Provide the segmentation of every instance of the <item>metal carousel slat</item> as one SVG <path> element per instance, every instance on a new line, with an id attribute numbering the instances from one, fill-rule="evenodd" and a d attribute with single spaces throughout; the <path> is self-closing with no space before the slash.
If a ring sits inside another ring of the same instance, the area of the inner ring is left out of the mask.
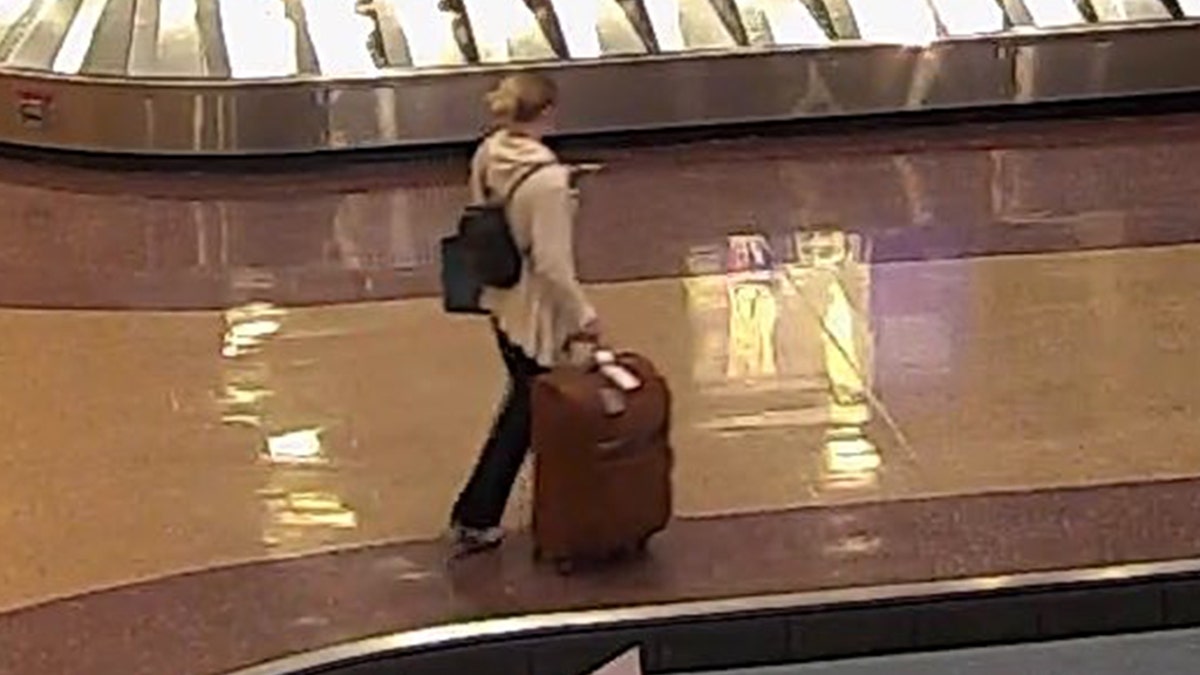
<path id="1" fill-rule="evenodd" d="M 84 75 L 123 77 L 128 74 L 128 65 L 133 38 L 135 13 L 137 0 L 108 0 L 95 31 L 91 44 L 78 72 Z"/>
<path id="2" fill-rule="evenodd" d="M 1007 24 L 1003 8 L 993 0 L 930 0 L 948 35 L 959 36 L 981 35 L 1002 32 Z"/>
<path id="3" fill-rule="evenodd" d="M 800 0 L 737 0 L 737 8 L 741 15 L 746 31 L 748 44 L 762 47 L 808 45 L 821 45 L 829 43 L 829 36 L 805 3 Z"/>
<path id="4" fill-rule="evenodd" d="M 284 5 L 278 0 L 216 0 L 233 79 L 276 78 L 293 76 L 299 72 L 297 60 L 297 37 L 295 27 L 286 15 Z"/>
<path id="5" fill-rule="evenodd" d="M 470 25 L 481 63 L 502 64 L 519 62 L 556 60 L 558 56 L 536 16 L 522 0 L 461 0 L 470 21 Z"/>
<path id="6" fill-rule="evenodd" d="M 587 59 L 608 56 L 646 54 L 649 50 L 649 46 L 640 33 L 629 13 L 615 0 L 549 0 L 560 28 L 567 52 L 572 59 Z"/>
<path id="7" fill-rule="evenodd" d="M 96 39 L 101 20 L 107 9 L 108 0 L 82 0 L 77 12 L 55 57 L 52 67 L 53 72 L 73 75 L 79 73 L 87 58 L 89 52 Z"/>
<path id="8" fill-rule="evenodd" d="M 375 0 L 387 9 L 386 14 L 394 19 L 403 34 L 409 57 L 409 65 L 419 68 L 428 67 L 459 66 L 468 63 L 468 50 L 464 50 L 461 43 L 463 38 L 470 42 L 470 34 L 459 35 L 465 31 L 461 25 L 462 17 L 452 8 L 442 8 L 436 0 Z"/>
<path id="9" fill-rule="evenodd" d="M 66 37 L 71 25 L 80 6 L 80 0 L 44 0 L 37 6 L 36 13 L 30 16 L 30 20 L 5 63 L 6 66 L 33 70 L 48 71 L 52 69 L 54 60 Z"/>
<path id="10" fill-rule="evenodd" d="M 372 19 L 359 12 L 353 0 L 298 0 L 304 11 L 304 24 L 319 66 L 321 76 L 332 77 L 378 76 L 380 70 L 372 47 L 376 24 Z"/>
<path id="11" fill-rule="evenodd" d="M 215 0 L 200 0 L 197 18 L 197 24 L 201 33 L 202 49 L 206 75 L 210 78 L 217 79 L 228 79 L 231 74 L 231 69 L 221 16 Z"/>

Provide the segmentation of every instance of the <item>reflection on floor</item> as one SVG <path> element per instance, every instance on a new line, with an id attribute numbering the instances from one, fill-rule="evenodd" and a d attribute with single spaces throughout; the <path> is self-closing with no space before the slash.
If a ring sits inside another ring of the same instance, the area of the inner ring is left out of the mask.
<path id="1" fill-rule="evenodd" d="M 820 232 L 776 241 L 740 235 L 691 257 L 696 276 L 595 286 L 592 291 L 615 341 L 656 358 L 677 389 L 678 511 L 685 516 L 775 511 L 804 506 L 1142 480 L 1194 474 L 1200 463 L 1200 433 L 1194 425 L 1200 364 L 1187 348 L 1200 338 L 1200 246 L 867 266 L 859 262 L 863 241 L 835 232 Z M 10 542 L 0 574 L 0 608 L 212 564 L 374 541 L 423 539 L 438 535 L 457 485 L 470 463 L 502 384 L 484 324 L 444 317 L 432 299 L 294 310 L 254 303 L 219 313 L 1 312 L 0 412 L 10 439 L 0 461 L 0 491 L 12 517 L 0 520 L 0 542 Z M 527 519 L 527 490 L 509 515 L 514 526 Z M 842 541 L 855 550 L 879 545 L 868 536 Z M 69 550 L 73 565 L 51 565 Z M 726 272 L 704 271 L 716 259 Z"/>

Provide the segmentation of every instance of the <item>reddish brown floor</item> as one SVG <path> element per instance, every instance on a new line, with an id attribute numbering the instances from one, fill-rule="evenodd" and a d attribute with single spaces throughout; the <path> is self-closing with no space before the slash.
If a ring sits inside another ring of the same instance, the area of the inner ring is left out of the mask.
<path id="1" fill-rule="evenodd" d="M 1200 482 L 1190 480 L 1072 490 L 949 498 L 677 522 L 655 545 L 647 560 L 564 578 L 531 562 L 530 545 L 521 537 L 500 552 L 448 565 L 438 543 L 385 546 L 195 573 L 0 615 L 0 672 L 43 675 L 80 672 L 187 675 L 218 672 L 271 658 L 369 636 L 469 619 L 583 608 L 598 608 L 855 586 L 985 576 L 1200 556 Z"/>

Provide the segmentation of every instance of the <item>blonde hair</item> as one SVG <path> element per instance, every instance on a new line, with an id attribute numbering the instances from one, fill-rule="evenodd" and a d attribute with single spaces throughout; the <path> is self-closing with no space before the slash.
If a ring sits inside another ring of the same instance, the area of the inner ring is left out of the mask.
<path id="1" fill-rule="evenodd" d="M 527 123 L 535 121 L 547 110 L 555 106 L 558 98 L 558 89 L 554 82 L 544 75 L 533 73 L 519 73 L 505 77 L 486 97 L 486 104 L 495 123 L 502 126 L 517 123 Z"/>

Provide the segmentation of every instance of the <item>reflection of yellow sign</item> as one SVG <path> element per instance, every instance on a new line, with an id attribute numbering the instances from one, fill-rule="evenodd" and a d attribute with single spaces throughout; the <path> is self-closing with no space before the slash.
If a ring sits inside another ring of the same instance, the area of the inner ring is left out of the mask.
<path id="1" fill-rule="evenodd" d="M 777 371 L 775 348 L 775 331 L 778 318 L 778 305 L 772 288 L 764 283 L 733 284 L 730 288 L 729 334 L 730 338 L 728 352 L 727 377 L 734 379 L 776 375 Z"/>

